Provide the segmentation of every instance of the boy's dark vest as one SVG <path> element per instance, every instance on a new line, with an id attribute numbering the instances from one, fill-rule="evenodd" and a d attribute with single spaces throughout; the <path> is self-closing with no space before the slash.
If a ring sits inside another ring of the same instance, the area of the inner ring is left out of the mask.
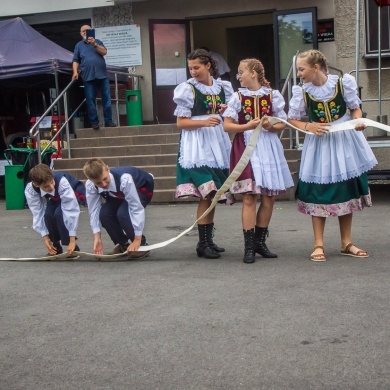
<path id="1" fill-rule="evenodd" d="M 51 202 L 56 202 L 60 203 L 61 199 L 60 198 L 58 189 L 60 181 L 64 176 L 68 181 L 75 194 L 77 200 L 80 205 L 86 206 L 85 186 L 81 181 L 68 174 L 61 172 L 53 172 L 54 180 L 55 180 L 54 197 L 49 194 L 45 194 L 46 199 Z M 36 192 L 40 194 L 40 188 L 38 187 L 32 186 Z"/>
<path id="2" fill-rule="evenodd" d="M 265 115 L 271 116 L 273 115 L 272 106 L 272 92 L 268 95 L 250 96 L 244 96 L 238 91 L 238 96 L 240 100 L 242 108 L 238 114 L 238 124 L 245 124 L 255 118 L 261 118 Z"/>
<path id="3" fill-rule="evenodd" d="M 309 121 L 311 122 L 328 123 L 333 122 L 345 115 L 347 108 L 346 104 L 343 97 L 343 87 L 341 79 L 339 78 L 336 84 L 335 93 L 332 98 L 326 101 L 316 99 L 304 90 L 304 98 L 307 109 Z"/>
<path id="4" fill-rule="evenodd" d="M 130 174 L 132 177 L 138 192 L 141 202 L 143 198 L 148 199 L 150 203 L 150 201 L 153 196 L 154 186 L 154 180 L 152 176 L 148 173 L 137 168 L 128 166 L 129 167 L 122 167 L 110 168 L 110 172 L 114 179 L 117 191 L 118 192 L 111 192 L 119 199 L 124 199 L 125 195 L 120 189 L 121 182 L 120 181 L 122 174 Z M 99 192 L 101 196 L 107 199 L 108 191 Z"/>
<path id="5" fill-rule="evenodd" d="M 199 90 L 192 84 L 188 82 L 192 89 L 194 97 L 194 105 L 191 111 L 191 115 L 194 116 L 218 114 L 221 107 L 221 104 L 225 104 L 226 97 L 225 96 L 225 92 L 222 85 L 221 91 L 215 95 L 208 94 L 204 94 Z"/>

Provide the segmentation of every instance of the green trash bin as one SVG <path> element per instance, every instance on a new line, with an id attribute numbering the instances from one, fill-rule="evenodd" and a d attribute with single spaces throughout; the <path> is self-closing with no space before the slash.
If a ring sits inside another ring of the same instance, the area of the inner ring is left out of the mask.
<path id="1" fill-rule="evenodd" d="M 6 210 L 19 210 L 25 208 L 24 183 L 24 165 L 5 165 L 5 192 L 6 206 Z"/>
<path id="2" fill-rule="evenodd" d="M 141 125 L 143 124 L 142 103 L 141 94 L 141 90 L 126 90 L 126 101 L 127 123 L 128 126 Z"/>

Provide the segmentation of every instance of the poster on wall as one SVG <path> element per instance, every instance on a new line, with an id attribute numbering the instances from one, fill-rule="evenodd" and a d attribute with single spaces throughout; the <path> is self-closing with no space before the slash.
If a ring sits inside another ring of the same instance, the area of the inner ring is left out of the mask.
<path id="1" fill-rule="evenodd" d="M 102 41 L 107 50 L 107 54 L 105 58 L 107 64 L 116 66 L 125 67 L 140 65 L 142 65 L 141 43 L 140 34 L 140 25 L 135 24 L 133 25 L 115 26 L 99 28 L 95 29 L 96 38 Z"/>

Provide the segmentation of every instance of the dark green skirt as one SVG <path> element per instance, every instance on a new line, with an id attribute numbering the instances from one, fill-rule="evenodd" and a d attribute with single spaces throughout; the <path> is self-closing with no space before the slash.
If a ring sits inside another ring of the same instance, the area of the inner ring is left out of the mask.
<path id="1" fill-rule="evenodd" d="M 299 180 L 296 193 L 298 201 L 298 209 L 300 212 L 314 216 L 320 216 L 324 217 L 331 216 L 338 216 L 345 215 L 372 205 L 368 182 L 367 173 L 361 174 L 361 176 L 337 183 L 323 184 L 309 183 Z"/>

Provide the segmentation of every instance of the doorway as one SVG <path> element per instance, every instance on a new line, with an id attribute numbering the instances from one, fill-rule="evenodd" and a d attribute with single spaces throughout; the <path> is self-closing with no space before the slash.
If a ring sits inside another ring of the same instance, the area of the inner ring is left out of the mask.
<path id="1" fill-rule="evenodd" d="M 240 60 L 247 58 L 256 58 L 260 60 L 264 66 L 266 79 L 270 82 L 272 87 L 275 87 L 274 56 L 273 31 L 273 25 L 259 25 L 257 26 L 252 26 L 229 28 L 226 30 L 227 44 L 228 48 L 227 53 L 228 63 L 232 64 L 231 73 L 231 80 L 234 90 L 238 89 L 240 85 L 235 76 Z"/>

